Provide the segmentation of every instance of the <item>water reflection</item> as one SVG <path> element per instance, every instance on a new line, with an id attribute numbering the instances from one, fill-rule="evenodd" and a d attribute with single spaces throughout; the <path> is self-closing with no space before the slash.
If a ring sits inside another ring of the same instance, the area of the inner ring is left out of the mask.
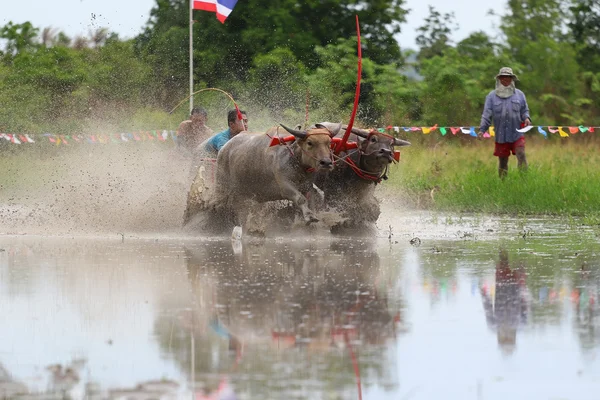
<path id="1" fill-rule="evenodd" d="M 495 271 L 495 290 L 491 293 L 490 288 L 485 285 L 480 289 L 487 322 L 489 328 L 496 332 L 498 344 L 504 354 L 513 354 L 516 344 L 517 330 L 527 323 L 528 311 L 526 277 L 524 265 L 520 264 L 515 267 L 510 267 L 507 249 L 501 249 Z"/>
<path id="2" fill-rule="evenodd" d="M 233 379 L 239 391 L 258 397 L 280 392 L 282 398 L 305 398 L 307 389 L 316 396 L 355 391 L 358 377 L 367 385 L 376 385 L 390 389 L 396 386 L 393 361 L 388 353 L 390 342 L 394 342 L 401 317 L 402 303 L 400 297 L 390 298 L 388 290 L 392 280 L 384 275 L 374 242 L 300 242 L 284 243 L 267 241 L 263 243 L 244 244 L 241 253 L 225 246 L 207 255 L 207 249 L 186 249 L 188 274 L 196 302 L 191 315 L 182 316 L 180 326 L 185 333 L 180 344 L 170 347 L 184 372 L 193 364 L 200 393 L 214 391 L 222 380 L 214 374 L 227 376 Z M 192 333 L 194 337 L 195 357 L 192 361 L 189 352 Z M 164 337 L 168 334 L 159 321 L 156 328 L 159 336 Z"/>
<path id="3" fill-rule="evenodd" d="M 594 399 L 600 387 L 598 296 L 600 277 L 600 244 L 573 233 L 504 243 L 471 240 L 424 242 L 418 247 L 390 241 L 322 238 L 254 240 L 239 243 L 218 239 L 90 240 L 0 237 L 0 307 L 0 348 L 0 397 L 23 399 L 41 398 L 106 399 L 135 398 L 195 398 L 356 399 L 361 392 L 364 399 L 515 398 Z"/>

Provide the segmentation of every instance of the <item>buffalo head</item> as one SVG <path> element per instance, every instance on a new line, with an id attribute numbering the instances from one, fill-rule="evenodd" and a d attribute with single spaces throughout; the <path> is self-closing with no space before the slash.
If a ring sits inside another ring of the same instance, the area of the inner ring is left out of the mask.
<path id="1" fill-rule="evenodd" d="M 376 169 L 386 166 L 394 161 L 394 146 L 406 146 L 410 145 L 410 142 L 396 138 L 384 133 L 381 133 L 375 130 L 369 131 L 357 128 L 353 128 L 351 132 L 361 138 L 359 146 L 360 150 L 363 155 L 363 162 Z"/>
<path id="2" fill-rule="evenodd" d="M 340 124 L 335 128 L 328 128 L 323 125 L 317 124 L 315 127 L 304 131 L 289 128 L 281 124 L 281 126 L 296 137 L 295 145 L 300 153 L 300 161 L 303 166 L 315 170 L 331 170 L 333 167 L 333 160 L 330 147 L 331 145 L 331 138 L 338 133 L 342 125 Z"/>

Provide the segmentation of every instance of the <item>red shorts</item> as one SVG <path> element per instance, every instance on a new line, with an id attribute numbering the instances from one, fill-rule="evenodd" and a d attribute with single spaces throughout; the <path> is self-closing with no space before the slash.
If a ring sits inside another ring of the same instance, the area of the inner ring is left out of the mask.
<path id="1" fill-rule="evenodd" d="M 514 156 L 516 154 L 515 151 L 517 147 L 525 147 L 525 136 L 521 136 L 516 142 L 508 143 L 495 143 L 495 149 L 493 155 L 499 157 L 509 157 L 511 152 Z"/>

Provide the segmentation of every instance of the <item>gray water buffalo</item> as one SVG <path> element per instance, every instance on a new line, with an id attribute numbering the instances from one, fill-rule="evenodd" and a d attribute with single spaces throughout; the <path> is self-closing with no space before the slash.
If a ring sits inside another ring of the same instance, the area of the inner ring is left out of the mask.
<path id="1" fill-rule="evenodd" d="M 285 130 L 295 136 L 295 140 L 281 145 L 270 146 L 272 140 L 287 135 L 277 135 L 277 129 L 270 129 L 267 133 L 257 134 L 243 133 L 234 137 L 220 150 L 217 159 L 216 185 L 212 206 L 215 211 L 227 209 L 234 215 L 238 215 L 243 201 L 251 199 L 261 203 L 280 200 L 288 200 L 301 210 L 305 223 L 317 222 L 317 218 L 307 204 L 306 194 L 311 191 L 315 173 L 323 171 L 330 171 L 333 167 L 333 160 L 331 150 L 331 138 L 337 134 L 341 128 L 341 124 L 331 124 L 327 127 L 317 124 L 314 128 L 304 131 L 288 128 L 282 125 Z M 239 220 L 233 222 L 240 224 Z"/>
<path id="2" fill-rule="evenodd" d="M 358 147 L 339 154 L 334 170 L 326 174 L 320 174 L 316 181 L 316 185 L 320 187 L 324 193 L 325 206 L 335 208 L 345 220 L 331 229 L 334 230 L 344 227 L 355 228 L 361 226 L 374 226 L 380 214 L 380 206 L 374 195 L 376 184 L 380 183 L 382 179 L 387 179 L 387 173 L 389 166 L 394 160 L 395 146 L 410 146 L 410 142 L 399 139 L 378 131 L 353 128 L 348 141 L 357 141 Z M 343 136 L 346 126 L 343 126 L 337 137 Z M 328 127 L 334 124 L 327 122 L 319 124 Z"/>

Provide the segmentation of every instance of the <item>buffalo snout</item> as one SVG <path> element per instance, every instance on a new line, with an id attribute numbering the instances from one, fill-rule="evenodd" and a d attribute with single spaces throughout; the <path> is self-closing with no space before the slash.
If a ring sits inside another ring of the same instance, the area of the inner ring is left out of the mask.
<path id="1" fill-rule="evenodd" d="M 331 159 L 327 158 L 325 159 L 321 159 L 319 163 L 321 169 L 332 169 L 333 167 L 333 163 Z"/>
<path id="2" fill-rule="evenodd" d="M 393 159 L 393 152 L 391 149 L 385 148 L 381 148 L 379 151 L 379 155 L 386 158 L 391 162 Z"/>

